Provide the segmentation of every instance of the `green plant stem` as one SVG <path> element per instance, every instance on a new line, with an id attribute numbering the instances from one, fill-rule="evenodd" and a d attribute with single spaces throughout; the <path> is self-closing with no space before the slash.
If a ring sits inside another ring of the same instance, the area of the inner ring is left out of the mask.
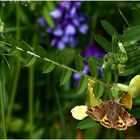
<path id="1" fill-rule="evenodd" d="M 8 125 L 11 119 L 11 117 L 13 106 L 16 93 L 17 86 L 18 80 L 20 69 L 20 62 L 18 59 L 17 61 L 15 73 L 14 77 L 15 76 L 12 88 L 11 95 L 8 108 L 7 117 L 7 122 L 6 120 L 7 125 L 7 129 L 8 129 Z"/>
<path id="2" fill-rule="evenodd" d="M 8 126 L 11 119 L 11 117 L 13 106 L 16 93 L 18 80 L 20 71 L 20 55 L 17 56 L 16 68 L 14 74 L 14 79 L 12 88 L 11 93 L 11 95 L 8 108 L 7 116 L 6 120 L 7 128 L 8 130 Z M 20 40 L 20 17 L 19 12 L 20 14 L 19 9 L 20 9 L 19 5 L 19 2 L 16 2 L 16 29 L 17 27 L 16 34 L 16 39 L 19 40 Z"/>
<path id="3" fill-rule="evenodd" d="M 74 69 L 69 67 L 62 64 L 60 64 L 50 59 L 45 57 L 46 58 L 42 58 L 37 54 L 35 53 L 30 51 L 26 51 L 19 47 L 16 47 L 16 49 L 20 51 L 25 52 L 36 57 L 40 59 L 43 59 L 45 61 L 50 62 L 54 64 L 59 67 L 70 70 L 71 71 L 75 73 L 77 73 L 81 75 L 84 75 L 93 80 L 99 83 L 108 88 L 112 88 L 107 85 L 109 84 L 106 84 L 103 82 L 99 80 L 88 75 L 87 75 L 81 71 L 78 71 Z M 10 46 L 12 45 L 6 42 L 0 41 L 0 43 Z"/>
<path id="4" fill-rule="evenodd" d="M 29 119 L 30 129 L 30 133 L 29 131 L 30 138 L 33 138 L 34 134 L 34 128 L 33 121 L 34 123 L 33 109 L 33 105 L 34 91 L 34 66 L 33 64 L 30 68 L 29 66 L 29 99 L 28 97 L 29 101 L 28 103 L 29 105 Z M 37 35 L 36 34 L 33 36 L 32 43 L 33 48 L 35 48 L 37 41 L 36 42 L 37 38 Z"/>
<path id="5" fill-rule="evenodd" d="M 30 130 L 29 135 L 30 133 L 30 138 L 33 138 L 33 101 L 34 87 L 34 69 L 32 65 L 30 68 L 29 66 L 29 118 Z"/>
<path id="6" fill-rule="evenodd" d="M 5 140 L 7 138 L 6 131 L 6 127 L 5 122 L 6 124 L 5 117 L 4 104 L 3 92 L 4 84 L 3 86 L 2 76 L 0 76 L 0 95 L 1 109 L 1 114 L 2 122 L 0 123 L 2 123 L 3 137 Z"/>
<path id="7" fill-rule="evenodd" d="M 121 11 L 122 10 L 119 9 L 118 8 L 119 12 L 128 26 L 130 27 L 130 25 L 128 21 Z"/>
<path id="8" fill-rule="evenodd" d="M 62 129 L 64 138 L 66 138 L 67 134 L 66 131 L 67 133 L 66 128 L 66 124 L 64 114 L 62 110 L 62 106 L 60 102 L 59 93 L 58 95 L 57 91 L 55 91 L 56 100 L 56 104 L 58 108 L 59 112 L 60 120 L 62 125 Z"/>

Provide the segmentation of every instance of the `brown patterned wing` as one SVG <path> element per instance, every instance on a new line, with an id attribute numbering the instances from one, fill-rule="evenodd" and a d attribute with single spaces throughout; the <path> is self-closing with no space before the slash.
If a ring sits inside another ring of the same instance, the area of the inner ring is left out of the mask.
<path id="1" fill-rule="evenodd" d="M 108 105 L 107 104 L 109 103 L 105 102 L 102 102 L 101 104 L 87 110 L 86 113 L 88 115 L 93 118 L 93 119 L 97 121 L 101 121 L 104 117 L 106 114 L 108 110 Z"/>
<path id="2" fill-rule="evenodd" d="M 121 106 L 120 113 L 121 114 L 119 114 L 122 119 L 126 124 L 127 126 L 131 126 L 136 124 L 137 122 L 135 118 L 130 114 L 122 107 Z"/>
<path id="3" fill-rule="evenodd" d="M 131 115 L 119 104 L 117 106 L 117 111 L 119 116 L 117 121 L 116 122 L 113 127 L 119 130 L 123 130 L 127 129 L 127 126 L 131 126 L 136 124 L 137 122 L 135 118 Z"/>

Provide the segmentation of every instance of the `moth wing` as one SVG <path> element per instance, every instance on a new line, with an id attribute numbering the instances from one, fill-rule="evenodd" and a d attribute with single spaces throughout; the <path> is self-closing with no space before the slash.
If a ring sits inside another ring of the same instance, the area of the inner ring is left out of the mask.
<path id="1" fill-rule="evenodd" d="M 102 102 L 101 104 L 96 106 L 92 108 L 89 108 L 86 112 L 86 114 L 93 118 L 93 119 L 97 121 L 101 121 L 104 117 L 106 114 L 108 110 L 108 107 L 107 102 Z"/>
<path id="2" fill-rule="evenodd" d="M 136 124 L 137 122 L 135 118 L 130 114 L 120 105 L 119 109 L 118 107 L 118 112 L 120 117 L 124 122 L 127 126 L 131 126 Z"/>
<path id="3" fill-rule="evenodd" d="M 115 128 L 119 130 L 126 130 L 127 129 L 127 125 L 126 124 L 122 119 L 123 118 L 119 117 L 115 124 L 114 123 L 113 128 Z"/>
<path id="4" fill-rule="evenodd" d="M 111 122 L 107 117 L 107 116 L 106 114 L 100 122 L 101 124 L 107 128 L 112 128 L 112 123 Z"/>

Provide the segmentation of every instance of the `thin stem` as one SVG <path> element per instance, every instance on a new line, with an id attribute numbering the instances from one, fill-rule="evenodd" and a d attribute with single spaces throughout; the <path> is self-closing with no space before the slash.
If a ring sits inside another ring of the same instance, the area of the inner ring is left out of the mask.
<path id="1" fill-rule="evenodd" d="M 3 92 L 4 94 L 3 90 L 4 86 L 3 88 L 4 84 L 3 86 L 2 75 L 0 78 L 0 97 L 1 107 L 1 111 L 2 123 L 3 137 L 5 140 L 7 138 L 6 131 L 6 127 L 5 122 L 6 124 L 5 119 L 5 114 L 4 107 L 4 103 Z"/>
<path id="2" fill-rule="evenodd" d="M 11 95 L 8 108 L 7 116 L 6 121 L 7 125 L 7 129 L 8 129 L 8 125 L 11 119 L 11 117 L 13 106 L 16 93 L 18 80 L 20 71 L 20 56 L 18 55 L 17 59 L 15 72 L 14 75 L 14 79 L 11 92 Z M 20 40 L 20 17 L 19 12 L 20 14 L 19 9 L 20 9 L 19 5 L 19 2 L 17 2 L 16 5 L 16 29 L 17 27 L 16 32 L 16 39 L 19 40 Z M 5 45 L 10 45 L 7 43 L 5 43 Z M 2 44 L 2 41 L 1 42 Z"/>
<path id="3" fill-rule="evenodd" d="M 130 25 L 128 21 L 121 11 L 122 10 L 118 9 L 119 11 L 119 12 L 125 21 L 128 26 L 130 27 Z"/>
<path id="4" fill-rule="evenodd" d="M 29 131 L 30 138 L 33 138 L 34 134 L 34 130 L 33 125 L 34 127 L 33 122 L 34 122 L 33 111 L 33 105 L 34 91 L 34 66 L 33 64 L 30 68 L 29 66 L 29 103 L 28 101 L 29 107 L 29 119 L 30 129 L 30 133 Z M 35 34 L 33 38 L 32 45 L 34 49 L 36 45 L 36 42 L 37 38 L 36 40 L 37 35 Z"/>
<path id="5" fill-rule="evenodd" d="M 55 64 L 55 65 L 65 69 L 67 69 L 75 73 L 77 73 L 81 75 L 84 75 L 93 80 L 105 86 L 106 87 L 108 86 L 103 82 L 90 76 L 86 74 L 81 71 L 78 71 L 65 65 L 60 64 L 48 58 L 44 58 L 42 59 L 48 62 L 52 62 L 51 63 Z"/>
<path id="6" fill-rule="evenodd" d="M 8 108 L 7 117 L 7 122 L 6 120 L 7 125 L 7 129 L 8 129 L 8 125 L 10 121 L 13 107 L 15 97 L 16 93 L 17 86 L 18 80 L 20 69 L 20 61 L 18 60 L 16 65 L 15 76 L 14 74 L 15 78 L 14 79 L 12 88 L 11 95 Z"/>
<path id="7" fill-rule="evenodd" d="M 33 52 L 29 51 L 26 51 L 26 53 L 27 53 L 36 57 L 44 60 L 45 61 L 50 62 L 62 68 L 67 69 L 75 73 L 77 73 L 81 75 L 84 75 L 93 80 L 103 85 L 104 85 L 104 86 L 109 88 L 108 85 L 101 81 L 86 74 L 81 71 L 78 71 L 74 69 L 64 65 L 58 63 L 48 58 L 42 58 L 37 54 Z M 20 51 L 24 51 L 25 52 L 25 50 L 21 49 L 23 48 L 17 47 L 15 48 Z M 11 45 L 5 42 L 1 41 L 0 42 L 1 43 L 2 43 L 6 45 L 11 46 Z"/>
<path id="8" fill-rule="evenodd" d="M 33 100 L 34 86 L 34 70 L 32 65 L 30 68 L 29 66 L 29 118 L 30 130 L 29 134 L 30 132 L 30 138 L 33 138 Z"/>
<path id="9" fill-rule="evenodd" d="M 57 91 L 55 91 L 56 98 L 56 102 L 59 112 L 60 120 L 62 125 L 63 133 L 64 138 L 66 138 L 67 135 L 66 126 L 65 118 L 62 110 L 62 106 L 60 101 L 59 94 L 58 95 Z"/>

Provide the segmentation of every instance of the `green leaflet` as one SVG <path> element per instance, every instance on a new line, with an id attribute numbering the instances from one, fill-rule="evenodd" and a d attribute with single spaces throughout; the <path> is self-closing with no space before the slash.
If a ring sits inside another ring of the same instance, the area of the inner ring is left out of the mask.
<path id="1" fill-rule="evenodd" d="M 60 81 L 60 85 L 64 85 L 69 79 L 71 76 L 72 72 L 70 70 L 64 69 L 61 76 Z"/>
<path id="2" fill-rule="evenodd" d="M 121 42 L 124 44 L 127 42 L 133 43 L 134 41 L 134 43 L 140 40 L 140 25 L 136 25 L 138 26 L 134 26 L 127 28 L 124 32 L 124 33 L 121 38 Z"/>
<path id="3" fill-rule="evenodd" d="M 99 45 L 105 49 L 106 51 L 110 52 L 111 50 L 111 44 L 107 39 L 100 35 L 96 35 L 95 38 L 95 39 Z"/>
<path id="4" fill-rule="evenodd" d="M 43 11 L 43 15 L 48 25 L 52 28 L 56 25 L 55 24 L 52 18 L 49 14 L 50 12 L 47 5 L 45 7 L 44 5 Z"/>
<path id="5" fill-rule="evenodd" d="M 121 73 L 121 76 L 127 76 L 135 73 L 139 71 L 140 69 L 140 64 L 138 64 L 133 67 L 127 68 L 126 66 L 125 71 L 122 75 Z"/>
<path id="6" fill-rule="evenodd" d="M 91 76 L 97 78 L 98 76 L 98 71 L 96 62 L 93 57 L 90 57 L 88 60 L 88 64 Z"/>
<path id="7" fill-rule="evenodd" d="M 47 4 L 48 8 L 52 11 L 56 8 L 54 2 L 52 1 L 51 1 L 47 2 Z"/>
<path id="8" fill-rule="evenodd" d="M 19 47 L 23 49 L 24 51 L 28 51 L 31 50 L 32 47 L 26 42 L 22 40 L 19 44 Z"/>
<path id="9" fill-rule="evenodd" d="M 83 120 L 79 123 L 78 122 L 77 128 L 84 129 L 85 129 L 99 125 L 99 123 L 98 123 L 91 118 L 89 117 Z"/>
<path id="10" fill-rule="evenodd" d="M 98 83 L 98 91 L 96 95 L 97 98 L 101 98 L 103 94 L 104 90 L 104 86 L 102 84 Z"/>
<path id="11" fill-rule="evenodd" d="M 35 56 L 31 56 L 26 62 L 25 66 L 29 67 L 35 63 L 37 58 Z"/>
<path id="12" fill-rule="evenodd" d="M 118 37 L 115 33 L 112 37 L 112 52 L 116 53 L 118 49 Z"/>
<path id="13" fill-rule="evenodd" d="M 113 37 L 114 34 L 117 34 L 117 32 L 115 28 L 107 21 L 105 20 L 101 20 L 101 24 L 108 34 Z"/>
<path id="14" fill-rule="evenodd" d="M 47 53 L 45 49 L 39 46 L 39 47 L 36 48 L 36 50 L 37 54 L 43 58 L 47 56 Z"/>
<path id="15" fill-rule="evenodd" d="M 83 59 L 81 55 L 77 55 L 76 58 L 75 62 L 76 68 L 78 71 L 83 71 L 84 67 Z"/>
<path id="16" fill-rule="evenodd" d="M 43 69 L 43 73 L 47 74 L 48 73 L 49 73 L 54 70 L 55 66 L 53 63 L 49 63 L 49 62 L 45 65 L 44 65 Z"/>
<path id="17" fill-rule="evenodd" d="M 85 76 L 82 76 L 79 82 L 78 88 L 77 89 L 77 93 L 81 93 L 86 89 L 88 82 L 88 77 L 84 75 Z"/>
<path id="18" fill-rule="evenodd" d="M 103 69 L 104 77 L 104 79 L 106 83 L 110 83 L 112 79 L 112 75 L 111 71 L 107 69 Z"/>

